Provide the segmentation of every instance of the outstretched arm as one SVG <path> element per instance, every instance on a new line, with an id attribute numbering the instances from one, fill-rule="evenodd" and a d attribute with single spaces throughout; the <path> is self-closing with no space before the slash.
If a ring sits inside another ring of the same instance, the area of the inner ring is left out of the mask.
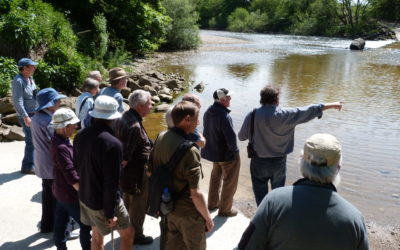
<path id="1" fill-rule="evenodd" d="M 344 102 L 338 101 L 340 102 L 326 103 L 325 103 L 322 109 L 323 111 L 329 109 L 338 109 L 340 111 Z"/>

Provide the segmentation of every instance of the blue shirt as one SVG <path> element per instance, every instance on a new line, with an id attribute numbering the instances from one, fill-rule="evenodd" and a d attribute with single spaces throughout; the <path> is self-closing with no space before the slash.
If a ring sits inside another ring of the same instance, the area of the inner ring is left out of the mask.
<path id="1" fill-rule="evenodd" d="M 14 78 L 12 82 L 12 98 L 13 104 L 17 112 L 20 117 L 28 117 L 28 114 L 35 112 L 36 102 L 36 98 L 35 93 L 37 88 L 34 81 L 32 77 L 26 78 L 21 74 L 17 74 Z"/>
<path id="2" fill-rule="evenodd" d="M 123 101 L 123 97 L 121 93 L 116 89 L 112 87 L 106 87 L 101 90 L 100 95 L 104 95 L 109 96 L 113 98 L 117 101 L 119 105 L 118 110 L 120 113 L 124 112 Z"/>
<path id="3" fill-rule="evenodd" d="M 87 116 L 89 111 L 93 109 L 94 105 L 94 100 L 92 94 L 91 94 L 88 92 L 84 92 L 77 98 L 75 108 L 75 112 L 80 121 L 81 125 L 81 129 L 83 129 L 85 127 L 84 123 L 85 119 Z M 83 101 L 84 100 L 86 100 L 83 105 L 82 104 Z M 81 109 L 81 104 L 82 106 L 82 108 Z"/>
<path id="4" fill-rule="evenodd" d="M 54 133 L 54 129 L 51 127 L 49 127 L 52 117 L 52 113 L 45 109 L 38 112 L 32 117 L 31 128 L 33 142 L 35 150 L 34 149 L 34 154 L 35 172 L 37 176 L 43 179 L 53 179 L 53 173 L 54 163 L 51 154 L 51 138 Z"/>
<path id="5" fill-rule="evenodd" d="M 282 157 L 292 152 L 294 145 L 294 134 L 296 125 L 307 122 L 317 117 L 322 118 L 322 112 L 323 104 L 316 104 L 303 107 L 293 108 L 284 108 L 274 105 L 264 105 L 256 109 L 255 113 L 254 126 L 253 143 L 254 149 L 257 153 L 258 157 L 263 158 Z M 250 132 L 251 112 L 248 113 L 238 134 L 238 138 L 242 141 L 250 138 Z"/>

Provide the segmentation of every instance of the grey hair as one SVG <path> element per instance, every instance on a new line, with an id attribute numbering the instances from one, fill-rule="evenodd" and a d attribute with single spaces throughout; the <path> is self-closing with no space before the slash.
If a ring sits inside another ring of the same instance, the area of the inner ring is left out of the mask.
<path id="1" fill-rule="evenodd" d="M 146 103 L 150 98 L 151 100 L 151 95 L 148 91 L 144 91 L 144 90 L 139 89 L 134 91 L 129 95 L 128 99 L 130 107 L 135 109 L 138 105 L 142 105 Z"/>
<path id="2" fill-rule="evenodd" d="M 86 78 L 83 85 L 83 89 L 86 91 L 88 91 L 95 88 L 99 87 L 100 84 L 99 81 L 96 80 L 92 78 Z"/>
<path id="3" fill-rule="evenodd" d="M 89 78 L 95 78 L 93 79 L 100 78 L 101 78 L 101 74 L 100 71 L 94 70 L 96 71 L 93 71 L 89 72 Z"/>
<path id="4" fill-rule="evenodd" d="M 304 160 L 303 156 L 302 155 L 300 162 L 300 171 L 303 176 L 304 177 L 319 183 L 327 184 L 328 183 L 339 184 L 340 178 L 339 172 L 341 159 L 337 165 L 323 167 L 319 166 L 315 166 L 312 164 Z"/>

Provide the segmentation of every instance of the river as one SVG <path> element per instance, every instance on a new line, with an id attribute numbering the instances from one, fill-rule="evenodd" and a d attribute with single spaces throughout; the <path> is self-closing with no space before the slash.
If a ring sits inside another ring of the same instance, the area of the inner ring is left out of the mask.
<path id="1" fill-rule="evenodd" d="M 169 53 L 162 62 L 161 71 L 179 73 L 196 83 L 203 82 L 206 90 L 198 94 L 202 102 L 201 116 L 208 106 L 212 104 L 212 94 L 215 89 L 224 87 L 235 92 L 231 102 L 231 113 L 235 130 L 239 131 L 246 114 L 255 107 L 259 107 L 259 90 L 268 83 L 281 87 L 280 105 L 286 107 L 304 106 L 313 103 L 340 101 L 345 101 L 342 111 L 327 110 L 321 118 L 296 127 L 294 151 L 288 157 L 288 174 L 286 184 L 290 184 L 300 177 L 298 166 L 299 155 L 304 141 L 314 133 L 325 132 L 330 133 L 337 137 L 343 146 L 342 181 L 337 191 L 362 211 L 366 218 L 380 224 L 397 226 L 400 224 L 400 43 L 392 41 L 367 41 L 365 51 L 349 51 L 350 40 L 330 38 L 277 35 L 250 34 L 210 31 L 201 31 L 203 45 L 196 51 Z M 239 142 L 242 160 L 241 174 L 239 182 L 238 193 L 235 198 L 254 205 L 249 174 L 249 161 L 246 156 L 246 142 Z M 153 137 L 165 127 L 161 113 L 155 113 L 148 116 L 144 123 Z"/>

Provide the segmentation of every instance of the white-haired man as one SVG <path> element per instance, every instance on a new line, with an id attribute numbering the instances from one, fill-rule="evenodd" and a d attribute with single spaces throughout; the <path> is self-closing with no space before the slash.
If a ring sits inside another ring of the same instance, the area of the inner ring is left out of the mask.
<path id="1" fill-rule="evenodd" d="M 296 181 L 293 185 L 275 189 L 266 195 L 257 210 L 256 214 L 245 231 L 239 244 L 239 249 L 264 249 L 285 250 L 298 249 L 317 250 L 322 249 L 326 250 L 347 249 L 369 249 L 367 235 L 363 217 L 360 211 L 338 194 L 334 184 L 338 184 L 341 161 L 341 145 L 335 137 L 329 134 L 316 134 L 308 138 L 304 146 L 303 154 L 300 164 L 300 170 L 304 178 Z"/>
<path id="2" fill-rule="evenodd" d="M 142 123 L 143 117 L 150 113 L 152 106 L 150 93 L 143 90 L 134 90 L 128 98 L 130 109 L 123 114 L 122 118 L 117 121 L 114 127 L 115 134 L 123 144 L 123 166 L 120 178 L 120 186 L 123 192 L 123 199 L 129 213 L 132 226 L 135 228 L 135 244 L 149 244 L 153 241 L 152 237 L 143 235 L 143 226 L 146 212 L 148 195 L 148 178 L 145 172 L 150 152 L 152 148 L 152 144 Z"/>

